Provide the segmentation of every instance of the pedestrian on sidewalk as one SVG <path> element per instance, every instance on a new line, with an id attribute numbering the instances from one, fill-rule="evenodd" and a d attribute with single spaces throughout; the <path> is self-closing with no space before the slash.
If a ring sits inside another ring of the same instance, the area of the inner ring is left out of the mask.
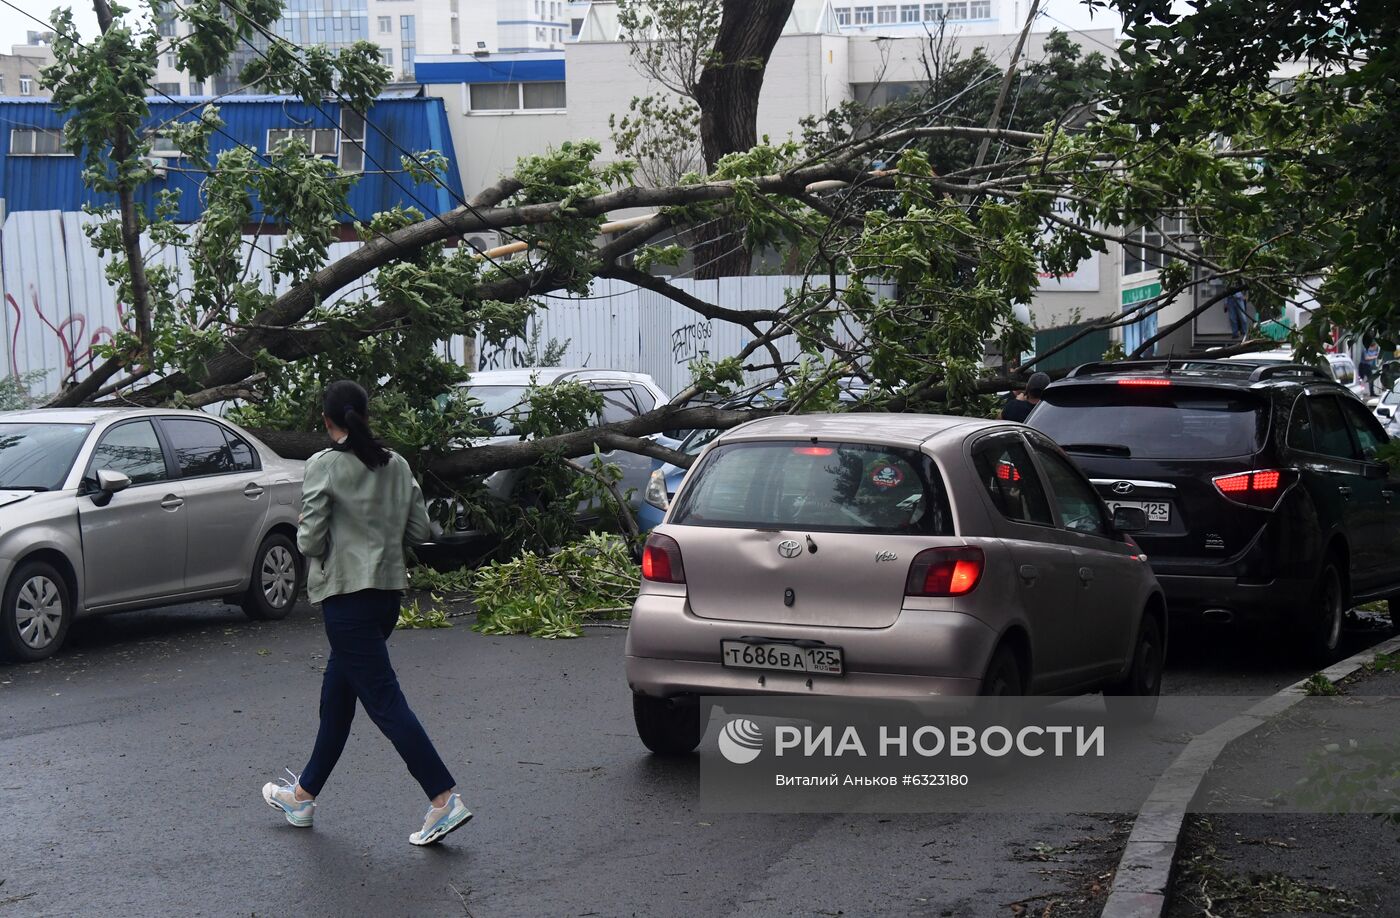
<path id="1" fill-rule="evenodd" d="M 413 845 L 429 845 L 469 821 L 472 815 L 455 791 L 455 782 L 405 698 L 390 662 L 386 642 L 398 620 L 402 591 L 406 590 L 405 543 L 426 541 L 432 536 L 422 493 L 405 459 L 380 445 L 368 425 L 368 395 L 360 385 L 349 380 L 332 383 L 324 395 L 323 420 L 334 446 L 313 456 L 306 464 L 298 545 L 308 564 L 308 595 L 322 606 L 324 625 L 331 649 L 324 673 L 320 704 L 320 726 L 309 762 L 290 784 L 266 783 L 262 797 L 296 826 L 310 827 L 316 802 L 348 739 L 357 699 L 378 728 L 388 737 L 431 803 L 422 828 L 408 836 Z"/>
<path id="2" fill-rule="evenodd" d="M 1024 422 L 1029 416 L 1035 406 L 1040 402 L 1042 394 L 1051 381 L 1047 373 L 1041 372 L 1036 372 L 1028 379 L 1024 393 L 1008 401 L 1002 410 L 1002 419 L 1020 422 Z"/>
<path id="3" fill-rule="evenodd" d="M 1246 299 L 1242 291 L 1237 290 L 1229 294 L 1225 302 L 1225 306 L 1232 336 L 1244 340 L 1247 336 L 1250 322 L 1250 318 Z"/>

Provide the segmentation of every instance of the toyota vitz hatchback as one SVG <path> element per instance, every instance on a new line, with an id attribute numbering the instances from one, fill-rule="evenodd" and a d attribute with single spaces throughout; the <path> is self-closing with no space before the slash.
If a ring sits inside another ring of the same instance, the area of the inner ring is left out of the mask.
<path id="1" fill-rule="evenodd" d="M 640 739 L 654 753 L 681 754 L 694 750 L 704 732 L 699 695 L 764 693 L 893 697 L 1105 691 L 1111 706 L 1149 717 L 1159 691 L 1166 636 L 1165 606 L 1153 574 L 1127 531 L 1145 525 L 1141 510 L 1126 509 L 1112 519 L 1090 484 L 1049 438 L 1022 425 L 942 416 L 842 414 L 773 418 L 751 422 L 716 437 L 703 453 L 644 549 L 641 590 L 633 609 L 626 645 L 626 667 Z"/>

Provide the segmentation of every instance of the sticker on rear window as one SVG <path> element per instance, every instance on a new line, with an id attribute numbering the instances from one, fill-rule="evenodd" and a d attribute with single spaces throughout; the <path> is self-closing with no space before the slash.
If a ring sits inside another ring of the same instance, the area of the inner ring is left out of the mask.
<path id="1" fill-rule="evenodd" d="M 886 462 L 879 462 L 873 468 L 870 475 L 870 480 L 878 488 L 892 488 L 901 484 L 904 479 L 904 474 L 896 467 Z"/>

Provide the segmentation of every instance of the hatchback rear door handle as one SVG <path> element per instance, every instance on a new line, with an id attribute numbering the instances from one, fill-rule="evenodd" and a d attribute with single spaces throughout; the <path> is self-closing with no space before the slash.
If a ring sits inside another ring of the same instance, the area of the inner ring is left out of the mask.
<path id="1" fill-rule="evenodd" d="M 163 498 L 160 505 L 162 509 L 170 511 L 176 510 L 183 506 L 184 500 L 178 496 L 171 494 Z"/>
<path id="2" fill-rule="evenodd" d="M 1086 567 L 1080 567 L 1078 571 L 1079 577 L 1083 583 L 1087 584 L 1094 579 L 1094 572 L 1092 568 Z"/>

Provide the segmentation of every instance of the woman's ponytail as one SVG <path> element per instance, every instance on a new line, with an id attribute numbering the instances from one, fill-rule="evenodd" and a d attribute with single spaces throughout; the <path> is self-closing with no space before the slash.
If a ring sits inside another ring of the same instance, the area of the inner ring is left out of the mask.
<path id="1" fill-rule="evenodd" d="M 360 385 L 350 380 L 342 380 L 334 383 L 326 389 L 323 412 L 334 424 L 347 432 L 348 436 L 345 445 L 368 468 L 372 470 L 382 467 L 388 463 L 391 454 L 376 439 L 368 423 L 368 395 Z"/>

